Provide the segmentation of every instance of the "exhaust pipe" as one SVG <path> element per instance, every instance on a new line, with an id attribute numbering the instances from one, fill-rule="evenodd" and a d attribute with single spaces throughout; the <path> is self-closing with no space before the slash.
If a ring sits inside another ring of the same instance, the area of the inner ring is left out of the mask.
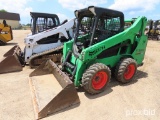
<path id="1" fill-rule="evenodd" d="M 0 63 L 0 74 L 5 73 L 20 71 L 22 71 L 22 61 L 23 63 L 22 59 L 21 54 L 22 53 L 20 47 L 17 45 L 16 45 L 3 55 L 4 58 L 3 59 Z"/>
<path id="2" fill-rule="evenodd" d="M 36 119 L 44 118 L 45 117 L 53 113 L 60 111 L 65 110 L 65 108 L 75 105 L 79 105 L 77 104 L 80 103 L 79 97 L 76 90 L 74 85 L 67 75 L 60 70 L 55 63 L 50 60 L 44 62 L 36 69 L 30 74 L 30 78 L 29 81 L 32 93 L 33 102 L 35 114 L 36 114 Z"/>

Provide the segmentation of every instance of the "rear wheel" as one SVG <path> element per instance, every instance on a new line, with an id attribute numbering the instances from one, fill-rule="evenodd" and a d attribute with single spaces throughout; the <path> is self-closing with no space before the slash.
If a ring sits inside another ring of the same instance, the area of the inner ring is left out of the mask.
<path id="1" fill-rule="evenodd" d="M 129 81 L 133 80 L 135 74 L 137 70 L 137 64 L 135 60 L 131 58 L 124 58 L 126 59 L 122 59 L 118 65 L 116 66 L 115 75 L 116 79 L 121 82 L 124 83 L 131 82 Z"/>
<path id="2" fill-rule="evenodd" d="M 3 46 L 7 44 L 8 43 L 6 43 L 1 40 L 0 41 L 0 46 Z"/>
<path id="3" fill-rule="evenodd" d="M 83 75 L 82 78 L 82 84 L 84 88 L 88 93 L 92 94 L 96 94 L 102 92 L 105 88 L 109 82 L 110 81 L 111 73 L 109 67 L 108 67 L 105 65 L 100 63 L 96 63 L 89 67 Z"/>

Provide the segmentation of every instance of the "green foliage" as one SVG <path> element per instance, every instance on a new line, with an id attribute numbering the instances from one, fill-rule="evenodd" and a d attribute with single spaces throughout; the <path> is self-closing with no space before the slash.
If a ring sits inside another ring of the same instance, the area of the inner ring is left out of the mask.
<path id="1" fill-rule="evenodd" d="M 0 12 L 8 12 L 6 10 L 2 9 L 1 8 Z"/>
<path id="2" fill-rule="evenodd" d="M 31 24 L 29 23 L 27 24 L 25 25 L 27 26 L 31 26 Z"/>

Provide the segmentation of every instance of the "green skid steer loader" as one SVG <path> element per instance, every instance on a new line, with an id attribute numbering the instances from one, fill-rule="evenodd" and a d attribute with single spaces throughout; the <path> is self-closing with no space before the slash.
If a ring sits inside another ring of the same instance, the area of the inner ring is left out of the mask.
<path id="1" fill-rule="evenodd" d="M 121 12 L 109 9 L 92 6 L 84 9 L 74 11 L 77 19 L 77 23 L 76 32 L 74 39 L 64 44 L 63 53 L 62 66 L 57 66 L 53 61 L 49 60 L 40 65 L 37 69 L 30 74 L 30 80 L 36 111 L 37 118 L 41 118 L 47 116 L 47 115 L 63 109 L 79 102 L 79 99 L 76 93 L 75 88 L 82 86 L 88 93 L 92 94 L 96 94 L 102 92 L 106 87 L 108 85 L 111 78 L 111 74 L 114 74 L 115 78 L 122 83 L 126 83 L 131 81 L 135 75 L 137 70 L 137 67 L 143 65 L 143 61 L 146 49 L 147 41 L 147 37 L 144 33 L 147 21 L 146 17 L 138 17 L 130 27 L 124 30 L 124 14 Z M 55 90 L 60 83 L 59 91 Z M 50 97 L 51 98 L 46 100 L 50 102 L 48 105 L 45 99 Z M 54 82 L 51 85 L 50 82 Z M 50 89 L 53 92 L 49 92 Z"/>

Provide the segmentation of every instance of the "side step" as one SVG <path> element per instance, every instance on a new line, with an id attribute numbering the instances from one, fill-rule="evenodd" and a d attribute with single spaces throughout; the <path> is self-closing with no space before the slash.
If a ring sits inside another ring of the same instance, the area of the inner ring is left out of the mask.
<path id="1" fill-rule="evenodd" d="M 55 63 L 50 60 L 44 62 L 36 69 L 30 74 L 30 80 L 29 78 L 30 88 L 31 88 L 33 101 L 34 109 L 36 115 L 36 119 L 38 119 L 43 118 L 53 113 L 63 110 L 65 110 L 65 108 L 75 105 L 79 106 L 78 105 L 78 103 L 80 103 L 79 97 L 76 90 L 74 85 L 67 75 L 60 70 Z M 38 75 L 43 75 L 41 76 Z"/>
<path id="2" fill-rule="evenodd" d="M 2 61 L 0 61 L 0 74 L 5 73 L 20 71 L 22 71 L 22 66 L 20 61 L 19 60 L 21 56 L 20 57 L 21 53 L 21 50 L 19 46 L 17 45 L 16 45 L 3 55 L 3 57 L 4 57 Z"/>

